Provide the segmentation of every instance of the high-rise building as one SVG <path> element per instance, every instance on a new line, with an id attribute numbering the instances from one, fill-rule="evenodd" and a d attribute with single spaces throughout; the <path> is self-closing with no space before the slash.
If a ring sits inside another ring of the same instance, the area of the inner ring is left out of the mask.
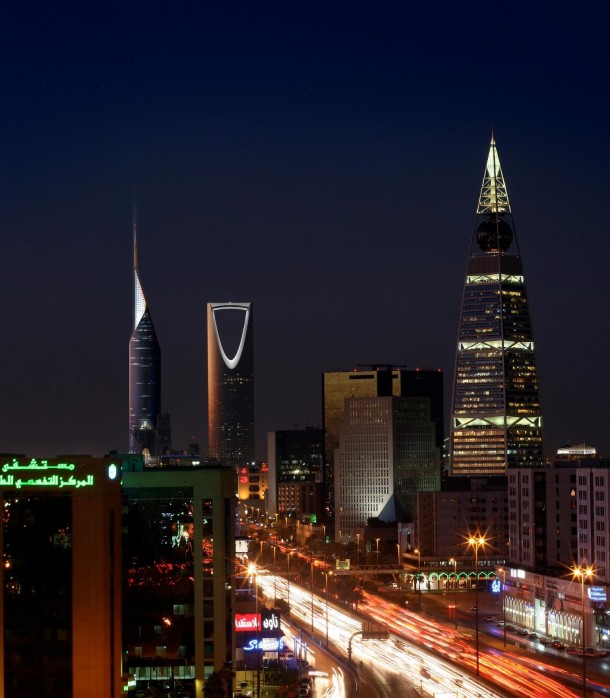
<path id="1" fill-rule="evenodd" d="M 525 286 L 523 267 L 506 185 L 500 164 L 495 142 L 492 138 L 476 214 L 476 219 L 469 255 L 462 304 L 456 356 L 451 424 L 451 452 L 450 475 L 505 475 L 508 469 L 516 467 L 539 467 L 543 465 L 543 436 L 533 335 Z"/>
<path id="2" fill-rule="evenodd" d="M 391 396 L 426 397 L 430 398 L 430 412 L 435 425 L 436 446 L 441 450 L 444 436 L 443 421 L 443 375 L 441 370 L 399 368 L 386 365 L 371 365 L 371 370 L 333 371 L 323 373 L 323 416 L 324 438 L 323 471 L 325 505 L 332 517 L 334 502 L 334 487 L 335 471 L 334 454 L 339 445 L 339 432 L 345 416 L 345 402 L 347 398 L 358 397 L 378 397 Z"/>
<path id="3" fill-rule="evenodd" d="M 251 303 L 227 303 L 207 303 L 208 412 L 209 455 L 224 464 L 234 465 L 254 460 L 254 388 L 253 359 L 253 308 Z"/>
<path id="4" fill-rule="evenodd" d="M 293 513 L 298 517 L 315 514 L 316 518 L 322 516 L 322 466 L 323 432 L 318 428 L 309 427 L 305 429 L 268 432 L 268 449 L 269 483 L 267 509 L 269 515 Z"/>
<path id="5" fill-rule="evenodd" d="M 146 453 L 150 455 L 157 455 L 157 422 L 160 410 L 161 360 L 160 347 L 138 274 L 137 257 L 136 226 L 134 222 L 133 252 L 134 256 L 134 327 L 129 343 L 129 453 Z"/>
<path id="6" fill-rule="evenodd" d="M 211 674 L 231 665 L 233 657 L 233 609 L 235 605 L 235 475 L 232 469 L 219 467 L 197 467 L 189 465 L 162 468 L 144 468 L 136 461 L 133 468 L 122 472 L 125 536 L 125 559 L 128 565 L 124 595 L 124 665 L 135 684 L 136 692 L 156 688 L 159 695 L 168 693 L 167 683 L 171 683 L 173 691 L 196 698 L 202 698 L 204 683 Z"/>
<path id="7" fill-rule="evenodd" d="M 3 514 L 0 539 L 0 550 L 3 562 L 0 568 L 0 693 L 4 698 L 25 698 L 31 696 L 52 696 L 56 698 L 118 698 L 124 694 L 122 685 L 121 554 L 122 511 L 120 464 L 116 459 L 81 456 L 40 459 L 11 455 L 0 459 L 1 506 Z"/>
<path id="8" fill-rule="evenodd" d="M 424 490 L 436 490 L 440 488 L 440 449 L 436 447 L 435 427 L 431 417 L 430 397 L 355 397 L 346 399 L 344 419 L 340 432 L 339 447 L 335 452 L 335 537 L 339 540 L 354 536 L 356 529 L 366 526 L 369 518 L 378 518 L 385 522 L 413 520 L 416 492 Z"/>

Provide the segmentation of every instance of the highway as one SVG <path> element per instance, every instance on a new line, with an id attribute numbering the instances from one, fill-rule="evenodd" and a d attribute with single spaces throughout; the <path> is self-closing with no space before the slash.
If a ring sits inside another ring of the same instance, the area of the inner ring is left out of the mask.
<path id="1" fill-rule="evenodd" d="M 272 600 L 277 592 L 277 598 L 290 599 L 291 617 L 297 619 L 305 628 L 312 629 L 325 641 L 326 636 L 337 652 L 346 657 L 351 640 L 352 658 L 357 667 L 361 661 L 367 669 L 374 668 L 378 692 L 388 696 L 403 695 L 408 687 L 411 695 L 434 696 L 438 698 L 503 698 L 512 694 L 501 688 L 490 688 L 486 683 L 471 676 L 438 654 L 438 650 L 425 641 L 411 641 L 393 628 L 389 640 L 362 640 L 358 634 L 362 629 L 362 619 L 331 603 L 327 605 L 325 599 L 283 578 L 260 574 L 258 581 L 265 595 Z M 518 694 L 549 698 L 564 698 L 577 695 L 566 692 L 564 687 L 561 693 L 525 693 L 520 685 Z M 452 653 L 455 658 L 464 650 L 457 647 Z M 387 619 L 380 622 L 388 625 Z M 432 633 L 428 628 L 426 635 Z"/>

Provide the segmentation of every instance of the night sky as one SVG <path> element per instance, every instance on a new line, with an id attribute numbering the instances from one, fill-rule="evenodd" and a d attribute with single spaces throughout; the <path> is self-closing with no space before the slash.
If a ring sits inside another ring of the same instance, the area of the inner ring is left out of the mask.
<path id="1" fill-rule="evenodd" d="M 174 2 L 66 3 L 15 3 L 0 16 L 1 87 L 0 216 L 3 244 L 0 370 L 0 450 L 40 455 L 73 452 L 97 454 L 127 448 L 128 342 L 132 327 L 132 198 L 137 196 L 140 275 L 163 352 L 163 408 L 171 413 L 175 446 L 207 441 L 206 404 L 205 304 L 210 301 L 254 301 L 257 453 L 266 457 L 265 431 L 321 424 L 321 372 L 374 362 L 444 369 L 448 412 L 465 265 L 492 126 L 507 183 L 524 264 L 536 341 L 548 454 L 569 441 L 591 443 L 610 456 L 608 347 L 610 328 L 608 191 L 610 134 L 607 26 L 601 3 L 574 7 L 564 15 L 557 4 L 517 3 L 210 2 Z"/>

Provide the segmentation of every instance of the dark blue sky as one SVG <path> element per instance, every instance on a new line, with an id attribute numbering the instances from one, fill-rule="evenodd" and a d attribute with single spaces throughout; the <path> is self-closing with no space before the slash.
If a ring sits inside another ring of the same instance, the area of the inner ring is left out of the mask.
<path id="1" fill-rule="evenodd" d="M 131 211 L 133 191 L 138 199 L 140 273 L 163 351 L 163 404 L 172 414 L 175 445 L 206 441 L 205 302 L 234 300 L 255 302 L 256 415 L 260 458 L 265 456 L 263 435 L 267 430 L 321 424 L 320 372 L 374 361 L 443 368 L 448 406 L 465 263 L 492 124 L 507 181 L 524 261 L 537 346 L 548 451 L 585 439 L 610 456 L 608 348 L 610 341 L 609 251 L 609 80 L 604 17 L 582 6 L 562 15 L 557 5 L 518 7 L 477 3 L 390 3 L 186 2 L 15 4 L 0 16 L 1 87 L 0 222 L 3 238 L 0 449 L 40 454 L 74 451 L 98 453 L 127 447 L 127 351 L 132 319 Z"/>

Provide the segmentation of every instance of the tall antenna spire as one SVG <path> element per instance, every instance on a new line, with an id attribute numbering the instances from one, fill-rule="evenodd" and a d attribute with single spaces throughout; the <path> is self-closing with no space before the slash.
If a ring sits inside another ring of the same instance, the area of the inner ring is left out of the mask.
<path id="1" fill-rule="evenodd" d="M 502 171 L 496 146 L 494 135 L 492 129 L 491 143 L 481 189 L 477 210 L 477 214 L 500 213 L 511 213 L 511 209 L 506 185 Z"/>
<path id="2" fill-rule="evenodd" d="M 132 205 L 132 214 L 133 236 L 133 259 L 134 269 L 137 273 L 137 204 L 136 199 L 134 194 Z"/>
<path id="3" fill-rule="evenodd" d="M 137 231 L 137 218 L 136 201 L 134 196 L 132 208 L 133 230 L 133 253 L 134 275 L 134 329 L 137 327 L 147 307 L 146 301 L 140 281 L 137 266 L 137 241 L 136 237 Z"/>

